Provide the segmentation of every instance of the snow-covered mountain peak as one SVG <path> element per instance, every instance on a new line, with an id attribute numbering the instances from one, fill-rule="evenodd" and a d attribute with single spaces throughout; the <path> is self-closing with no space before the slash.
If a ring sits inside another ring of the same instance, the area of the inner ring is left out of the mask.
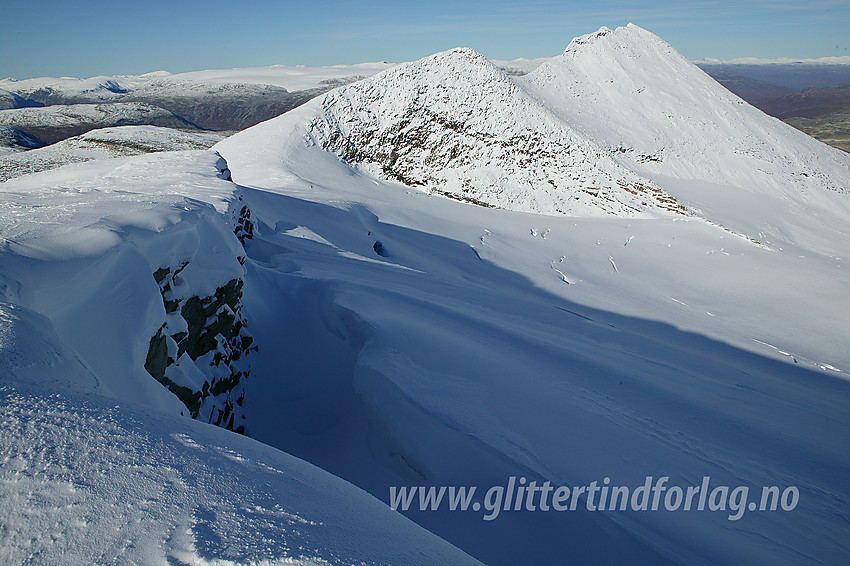
<path id="1" fill-rule="evenodd" d="M 632 23 L 612 29 L 604 26 L 597 31 L 573 39 L 561 55 L 550 60 L 550 66 L 556 67 L 565 62 L 608 70 L 615 69 L 623 73 L 640 75 L 645 71 L 652 71 L 654 66 L 662 75 L 664 70 L 677 69 L 681 65 L 693 66 L 669 44 L 655 34 Z"/>
<path id="2" fill-rule="evenodd" d="M 579 134 L 528 93 L 504 71 L 470 48 L 457 48 L 395 67 L 372 77 L 328 93 L 319 103 L 306 106 L 304 112 L 315 112 L 308 125 L 310 142 L 338 155 L 345 162 L 362 167 L 379 176 L 473 203 L 522 211 L 585 216 L 662 214 L 684 211 L 672 198 L 653 187 L 650 182 L 618 165 L 606 150 Z"/>
<path id="3" fill-rule="evenodd" d="M 580 47 L 579 46 L 591 43 L 597 39 L 605 36 L 611 33 L 611 29 L 606 26 L 603 26 L 595 32 L 590 33 L 575 37 L 566 48 L 565 53 L 577 51 Z"/>
<path id="4" fill-rule="evenodd" d="M 413 62 L 413 66 L 427 66 L 433 63 L 441 64 L 447 62 L 456 62 L 465 61 L 473 64 L 492 65 L 484 55 L 469 47 L 457 47 L 452 49 L 433 54 L 417 61 Z"/>
<path id="5" fill-rule="evenodd" d="M 388 69 L 358 84 L 346 86 L 346 90 L 373 89 L 386 89 L 402 95 L 402 88 L 410 93 L 408 98 L 426 97 L 433 98 L 446 98 L 447 91 L 456 91 L 477 88 L 487 91 L 487 95 L 512 96 L 518 92 L 518 87 L 503 70 L 488 60 L 483 55 L 468 47 L 461 47 L 437 53 L 419 60 Z M 468 103 L 465 108 L 472 109 Z M 462 96 L 468 96 L 465 91 Z"/>
<path id="6" fill-rule="evenodd" d="M 725 224 L 736 224 L 741 231 L 751 231 L 752 224 L 776 223 L 763 217 L 764 203 L 751 207 L 744 222 L 733 222 L 729 210 L 742 210 L 743 199 L 767 198 L 793 202 L 799 207 L 819 203 L 822 208 L 848 210 L 844 197 L 850 184 L 850 159 L 847 154 L 827 146 L 751 106 L 727 90 L 656 35 L 633 24 L 610 31 L 606 29 L 575 39 L 563 54 L 549 60 L 517 81 L 565 122 L 611 151 L 620 164 L 640 175 L 651 178 L 683 202 L 703 211 L 706 215 Z M 709 191 L 694 181 L 725 187 Z"/>
<path id="7" fill-rule="evenodd" d="M 598 57 L 606 52 L 626 51 L 635 56 L 650 53 L 665 53 L 678 58 L 685 59 L 671 45 L 655 34 L 631 22 L 626 25 L 617 27 L 613 29 L 603 26 L 596 32 L 583 35 L 573 39 L 564 52 L 565 55 L 572 54 L 591 54 Z"/>

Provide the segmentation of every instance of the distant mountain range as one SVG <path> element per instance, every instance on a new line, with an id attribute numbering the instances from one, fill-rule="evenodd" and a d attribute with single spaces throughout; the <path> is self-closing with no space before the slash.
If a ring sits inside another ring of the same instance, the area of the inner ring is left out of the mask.
<path id="1" fill-rule="evenodd" d="M 822 64 L 772 64 L 768 65 L 748 64 L 700 64 L 701 68 L 728 89 L 769 115 L 777 117 L 821 141 L 850 153 L 850 64 Z"/>
<path id="2" fill-rule="evenodd" d="M 335 87 L 358 80 L 393 66 L 390 62 L 321 67 L 283 66 L 191 72 L 173 75 L 162 71 L 136 76 L 95 77 L 89 79 L 53 78 L 0 80 L 0 123 L 16 128 L 45 144 L 81 134 L 94 128 L 134 124 L 234 132 L 279 115 Z M 830 144 L 843 149 L 850 147 L 850 126 L 847 122 L 850 106 L 846 88 L 835 88 L 850 82 L 850 63 L 831 59 L 792 63 L 755 61 L 737 62 L 702 61 L 698 65 L 732 92 L 771 115 L 778 117 Z M 521 76 L 533 71 L 548 58 L 493 62 L 512 76 Z M 61 123 L 52 124 L 54 114 L 19 109 L 34 107 L 81 104 L 98 104 L 100 111 L 57 111 L 62 117 Z M 25 143 L 17 147 L 8 135 L 0 143 L 6 147 L 32 148 Z M 128 112 L 129 104 L 136 104 L 136 112 Z M 125 104 L 110 110 L 103 105 Z M 46 116 L 39 126 L 35 116 Z M 79 118 L 75 121 L 69 118 L 74 112 Z M 144 105 L 148 112 L 139 112 Z M 820 87 L 829 89 L 821 94 Z M 89 114 L 99 114 L 96 120 Z"/>

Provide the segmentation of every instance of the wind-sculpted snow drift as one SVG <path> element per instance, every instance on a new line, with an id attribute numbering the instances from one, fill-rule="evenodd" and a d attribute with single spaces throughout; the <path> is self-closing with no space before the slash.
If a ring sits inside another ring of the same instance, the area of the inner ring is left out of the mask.
<path id="1" fill-rule="evenodd" d="M 51 317 L 61 335 L 99 376 L 102 388 L 121 399 L 146 402 L 166 409 L 175 405 L 149 377 L 155 377 L 182 401 L 189 415 L 235 430 L 244 431 L 244 379 L 250 374 L 246 356 L 255 349 L 240 311 L 245 260 L 236 232 L 243 233 L 246 220 L 235 185 L 224 179 L 230 175 L 222 158 L 208 152 L 174 152 L 161 159 L 122 160 L 95 162 L 93 167 L 24 177 L 3 185 L 9 214 L 2 230 L 5 245 L 3 283 L 8 297 Z"/>
<path id="2" fill-rule="evenodd" d="M 71 442 L 56 425 L 68 411 L 76 429 L 92 429 L 90 444 L 119 450 L 92 420 L 108 423 L 123 447 L 134 433 L 131 472 L 113 477 L 147 488 L 169 480 L 168 498 L 132 497 L 156 527 L 149 538 L 133 527 L 104 557 L 170 556 L 179 561 L 273 562 L 287 557 L 342 562 L 416 563 L 455 562 L 466 558 L 395 516 L 381 515 L 362 494 L 338 499 L 302 492 L 317 476 L 303 476 L 251 441 L 168 420 L 181 412 L 233 428 L 312 463 L 386 501 L 391 485 L 503 485 L 510 475 L 570 487 L 610 478 L 612 485 L 640 486 L 649 475 L 690 487 L 709 475 L 714 485 L 797 486 L 801 499 L 794 511 L 750 512 L 731 522 L 728 510 L 697 512 L 503 512 L 491 522 L 481 512 L 409 511 L 407 517 L 487 564 L 592 564 L 841 563 L 848 556 L 846 507 L 850 501 L 850 372 L 848 197 L 850 159 L 762 115 L 719 88 L 654 35 L 631 25 L 579 38 L 560 56 L 525 78 L 510 78 L 469 49 L 453 50 L 397 67 L 335 91 L 217 144 L 212 152 L 182 152 L 73 165 L 1 184 L 0 281 L 10 332 L 0 335 L 7 386 L 5 449 L 8 500 L 35 509 L 25 493 L 43 493 L 58 512 L 52 531 L 69 537 L 76 525 L 60 509 L 75 492 L 90 509 L 110 509 L 98 526 L 126 520 L 104 482 L 50 453 L 48 446 Z M 20 519 L 2 547 L 18 558 L 27 539 L 44 544 L 38 520 Z M 345 537 L 347 509 L 369 512 L 354 535 Z M 153 410 L 124 409 L 130 399 L 172 414 L 157 425 Z M 60 484 L 40 471 L 50 462 L 68 472 Z M 49 336 L 42 349 L 63 355 L 40 358 L 31 336 Z M 314 502 L 332 515 L 326 522 L 303 511 Z M 34 419 L 51 432 L 40 436 L 19 423 Z M 381 524 L 391 532 L 387 540 L 363 533 Z M 267 549 L 260 541 L 281 536 L 294 541 Z M 77 383 L 61 400 L 44 392 Z M 34 374 L 39 382 L 15 389 L 17 381 Z M 227 464 L 219 484 L 209 467 Z M 120 409 L 90 392 L 121 399 Z M 4 519 L 17 504 L 1 504 Z"/>
<path id="3" fill-rule="evenodd" d="M 478 564 L 475 560 L 338 478 L 274 449 L 179 419 L 181 414 L 243 433 L 249 424 L 243 406 L 255 347 L 242 312 L 245 255 L 242 245 L 254 235 L 251 215 L 219 154 L 205 151 L 186 151 L 73 165 L 3 183 L 0 264 L 0 384 L 2 432 L 0 436 L 0 562 L 7 564 L 175 563 L 270 564 Z"/>

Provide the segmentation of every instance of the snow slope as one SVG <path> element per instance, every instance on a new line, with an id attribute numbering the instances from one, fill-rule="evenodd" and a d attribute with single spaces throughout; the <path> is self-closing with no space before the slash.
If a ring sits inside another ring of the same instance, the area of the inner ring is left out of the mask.
<path id="1" fill-rule="evenodd" d="M 264 169 L 252 150 L 241 156 L 238 142 L 254 147 L 248 131 L 218 146 L 231 162 L 236 182 L 256 186 L 244 196 L 257 215 L 261 234 L 248 244 L 247 312 L 258 337 L 257 378 L 249 384 L 247 405 L 256 438 L 299 455 L 381 496 L 392 485 L 500 485 L 512 474 L 577 485 L 608 476 L 638 486 L 647 475 L 664 474 L 693 486 L 704 474 L 731 485 L 801 484 L 806 507 L 785 515 L 751 515 L 735 526 L 717 514 L 649 515 L 502 516 L 491 526 L 474 514 L 422 513 L 411 517 L 487 563 L 557 562 L 566 548 L 581 563 L 681 563 L 834 561 L 849 551 L 839 535 L 847 525 L 834 506 L 847 500 L 848 440 L 847 326 L 846 263 L 768 251 L 700 221 L 556 218 L 487 209 L 428 196 L 339 167 L 315 149 L 292 147 L 283 167 L 270 154 Z"/>
<path id="2" fill-rule="evenodd" d="M 0 109 L 10 109 L 28 106 L 28 101 L 14 93 L 0 88 Z"/>
<path id="3" fill-rule="evenodd" d="M 491 62 L 504 70 L 509 74 L 515 76 L 520 76 L 531 72 L 544 62 L 550 58 L 545 57 L 543 58 L 528 59 L 526 58 L 520 58 L 512 60 L 499 60 L 491 59 Z"/>
<path id="4" fill-rule="evenodd" d="M 0 308 L 0 495 L 0 560 L 5 564 L 243 564 L 288 564 L 311 565 L 348 564 L 478 564 L 474 560 L 393 512 L 367 494 L 317 468 L 250 439 L 186 419 L 166 416 L 149 408 L 90 393 L 96 379 L 59 337 L 48 319 L 22 307 L 2 302 Z"/>
<path id="5" fill-rule="evenodd" d="M 196 128 L 165 109 L 143 103 L 127 102 L 125 103 L 91 104 L 78 104 L 62 105 L 34 108 L 20 108 L 0 111 L 0 124 L 14 127 L 30 133 L 48 143 L 52 143 L 68 137 L 81 134 L 93 129 L 125 125 L 149 125 L 190 130 Z"/>
<path id="6" fill-rule="evenodd" d="M 788 209 L 806 213 L 837 209 L 843 216 L 849 212 L 847 195 L 850 187 L 850 160 L 844 152 L 830 148 L 784 123 L 766 115 L 732 94 L 652 33 L 632 24 L 613 30 L 606 29 L 574 39 L 562 55 L 552 58 L 519 81 L 580 132 L 588 133 L 615 153 L 624 166 L 655 181 L 679 200 L 702 211 L 705 216 L 759 238 L 753 224 L 768 221 Z M 731 199 L 746 203 L 745 215 L 736 216 L 737 207 L 727 205 Z M 768 239 L 781 243 L 784 226 L 770 232 Z"/>
<path id="7" fill-rule="evenodd" d="M 25 132 L 16 128 L 9 126 L 0 126 L 0 155 L 6 155 L 41 147 L 45 144 L 44 143 Z"/>

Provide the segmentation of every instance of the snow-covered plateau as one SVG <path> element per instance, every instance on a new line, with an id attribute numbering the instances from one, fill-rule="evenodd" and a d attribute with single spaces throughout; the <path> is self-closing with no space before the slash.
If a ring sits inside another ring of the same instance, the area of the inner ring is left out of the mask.
<path id="1" fill-rule="evenodd" d="M 214 147 L 77 163 L 0 182 L 0 563 L 301 564 L 843 564 L 850 556 L 850 157 L 763 114 L 728 92 L 659 38 L 632 24 L 576 38 L 565 51 L 523 76 L 505 71 L 469 48 L 455 49 L 379 71 L 217 143 Z M 478 511 L 389 511 L 391 486 L 474 486 L 482 493 L 515 477 L 558 486 L 641 486 L 647 477 L 669 477 L 670 486 L 747 486 L 754 502 L 764 486 L 795 487 L 800 498 L 790 511 L 750 509 L 731 521 L 730 510 L 590 511 L 586 494 L 573 512 L 504 510 L 490 522 Z"/>

